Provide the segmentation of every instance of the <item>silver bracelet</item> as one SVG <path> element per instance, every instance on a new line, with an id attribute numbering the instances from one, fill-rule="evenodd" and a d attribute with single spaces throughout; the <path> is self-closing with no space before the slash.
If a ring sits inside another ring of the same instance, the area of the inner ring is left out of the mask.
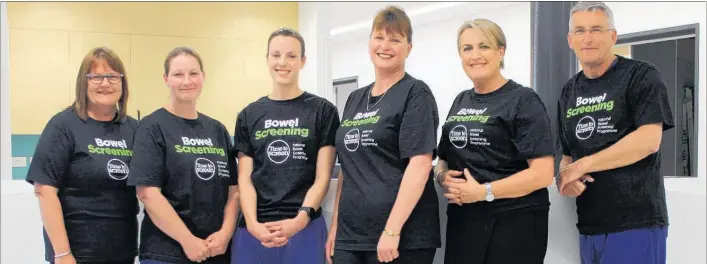
<path id="1" fill-rule="evenodd" d="M 69 251 L 63 253 L 57 254 L 56 253 L 54 257 L 55 259 L 58 258 L 63 257 L 71 254 L 72 253 L 69 249 Z"/>

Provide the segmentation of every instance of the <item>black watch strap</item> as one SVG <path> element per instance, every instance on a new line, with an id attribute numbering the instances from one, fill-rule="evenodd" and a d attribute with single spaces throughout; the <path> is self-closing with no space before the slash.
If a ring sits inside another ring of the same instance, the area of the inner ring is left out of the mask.
<path id="1" fill-rule="evenodd" d="M 311 220 L 316 218 L 320 216 L 321 214 L 321 210 L 315 210 L 314 208 L 310 207 L 302 207 L 297 211 L 303 211 L 307 213 L 307 215 L 310 219 Z"/>

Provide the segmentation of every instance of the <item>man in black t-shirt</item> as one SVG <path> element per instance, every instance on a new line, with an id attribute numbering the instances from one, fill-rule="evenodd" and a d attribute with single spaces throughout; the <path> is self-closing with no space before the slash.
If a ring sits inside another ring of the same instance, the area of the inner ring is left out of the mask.
<path id="1" fill-rule="evenodd" d="M 561 195 L 576 197 L 582 263 L 635 263 L 650 264 L 665 263 L 668 216 L 663 179 L 661 172 L 661 156 L 659 149 L 663 131 L 672 128 L 674 124 L 665 86 L 657 69 L 649 63 L 613 55 L 611 49 L 617 38 L 611 10 L 602 2 L 578 3 L 571 11 L 570 26 L 568 41 L 578 58 L 583 69 L 569 80 L 564 87 L 558 103 L 558 124 L 563 157 L 557 184 Z"/>

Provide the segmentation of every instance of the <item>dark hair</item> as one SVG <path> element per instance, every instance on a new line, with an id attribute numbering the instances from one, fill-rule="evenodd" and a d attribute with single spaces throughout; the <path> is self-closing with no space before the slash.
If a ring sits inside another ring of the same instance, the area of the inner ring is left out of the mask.
<path id="1" fill-rule="evenodd" d="M 104 62 L 112 69 L 122 74 L 121 81 L 122 89 L 122 93 L 117 105 L 118 115 L 115 121 L 123 120 L 127 114 L 127 105 L 129 93 L 126 71 L 122 61 L 116 53 L 107 47 L 97 47 L 88 52 L 85 56 L 80 66 L 76 81 L 76 88 L 75 92 L 76 96 L 75 100 L 72 106 L 80 118 L 85 122 L 88 118 L 88 74 L 90 74 L 92 68 L 99 63 Z"/>
<path id="2" fill-rule="evenodd" d="M 169 72 L 171 61 L 176 57 L 180 55 L 189 55 L 197 59 L 201 71 L 204 72 L 202 60 L 198 53 L 196 53 L 193 49 L 186 47 L 176 47 L 168 53 L 167 57 L 165 58 L 164 65 L 164 73 L 166 76 Z"/>
<path id="3" fill-rule="evenodd" d="M 267 49 L 266 56 L 269 55 L 269 49 L 271 41 L 274 37 L 281 36 L 293 37 L 294 38 L 298 40 L 301 45 L 301 57 L 305 57 L 305 43 L 303 38 L 300 33 L 293 29 L 285 27 L 282 27 L 272 32 L 268 40 L 268 44 Z"/>
<path id="4" fill-rule="evenodd" d="M 371 34 L 377 30 L 385 29 L 388 34 L 397 33 L 408 39 L 408 43 L 412 43 L 412 38 L 413 32 L 410 19 L 406 13 L 400 8 L 395 6 L 394 6 L 388 6 L 384 9 L 379 11 L 375 17 L 373 22 Z"/>

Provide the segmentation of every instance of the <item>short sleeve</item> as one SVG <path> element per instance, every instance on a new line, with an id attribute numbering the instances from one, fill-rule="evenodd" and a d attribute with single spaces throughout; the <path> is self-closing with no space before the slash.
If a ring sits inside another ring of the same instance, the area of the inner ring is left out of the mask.
<path id="1" fill-rule="evenodd" d="M 440 160 L 448 161 L 447 160 L 447 148 L 449 147 L 449 143 L 447 138 L 444 135 L 444 131 L 442 135 L 442 137 L 437 148 L 437 153 Z"/>
<path id="2" fill-rule="evenodd" d="M 662 123 L 664 131 L 674 127 L 674 121 L 667 94 L 667 89 L 660 77 L 660 73 L 655 68 L 649 68 L 641 80 L 634 86 L 630 88 L 628 99 L 629 103 L 629 108 L 633 117 L 634 124 L 638 127 L 648 124 L 658 123 Z"/>
<path id="3" fill-rule="evenodd" d="M 250 141 L 250 134 L 246 118 L 247 115 L 245 110 L 239 113 L 236 123 L 235 128 L 235 132 L 233 151 L 232 151 L 237 158 L 238 152 L 241 152 L 248 156 L 253 157 L 254 155 L 252 147 Z"/>
<path id="4" fill-rule="evenodd" d="M 530 96 L 526 96 L 520 100 L 512 125 L 513 129 L 513 136 L 512 141 L 516 148 L 520 156 L 524 159 L 532 159 L 547 156 L 554 156 L 554 150 L 555 140 L 552 135 L 552 130 L 550 120 L 543 103 L 537 94 L 533 92 Z"/>
<path id="5" fill-rule="evenodd" d="M 564 107 L 562 107 L 562 103 L 564 99 L 558 99 L 557 114 L 557 133 L 559 141 L 562 154 L 566 156 L 571 156 L 568 138 L 564 128 L 565 124 L 565 121 L 563 117 Z"/>
<path id="6" fill-rule="evenodd" d="M 222 131 L 224 139 L 226 142 L 226 146 L 227 160 L 229 172 L 229 185 L 232 186 L 238 185 L 237 178 L 238 173 L 237 158 L 237 152 L 231 151 L 234 149 L 230 134 L 229 133 L 223 124 L 219 124 L 220 128 Z"/>
<path id="7" fill-rule="evenodd" d="M 31 184 L 38 183 L 59 188 L 65 183 L 68 171 L 72 158 L 74 150 L 74 144 L 68 131 L 57 120 L 51 119 L 41 134 L 29 167 L 26 181 Z"/>
<path id="8" fill-rule="evenodd" d="M 437 150 L 438 155 L 440 160 L 443 160 L 448 161 L 447 156 L 450 144 L 448 134 L 445 130 L 443 127 L 442 132 L 442 133 L 440 137 L 439 144 Z M 450 107 L 450 108 L 446 117 L 445 118 L 442 122 L 445 123 L 446 121 L 452 114 L 453 109 L 457 109 L 457 105 L 458 105 L 461 97 L 464 92 L 463 92 L 458 95 L 457 96 Z"/>
<path id="9" fill-rule="evenodd" d="M 337 110 L 334 106 L 327 102 L 322 109 L 322 119 L 318 120 L 319 136 L 319 147 L 330 146 L 334 146 L 336 133 L 340 125 L 339 115 Z"/>
<path id="10" fill-rule="evenodd" d="M 417 84 L 411 88 L 403 114 L 400 126 L 399 141 L 400 158 L 406 158 L 427 153 L 432 152 L 434 161 L 437 154 L 437 128 L 439 124 L 439 116 L 435 98 L 426 84 Z"/>
<path id="11" fill-rule="evenodd" d="M 165 174 L 164 168 L 165 164 L 165 144 L 160 131 L 155 125 L 151 125 L 139 124 L 134 138 L 133 157 L 131 158 L 130 171 L 127 184 L 130 186 L 142 186 L 163 187 Z"/>

